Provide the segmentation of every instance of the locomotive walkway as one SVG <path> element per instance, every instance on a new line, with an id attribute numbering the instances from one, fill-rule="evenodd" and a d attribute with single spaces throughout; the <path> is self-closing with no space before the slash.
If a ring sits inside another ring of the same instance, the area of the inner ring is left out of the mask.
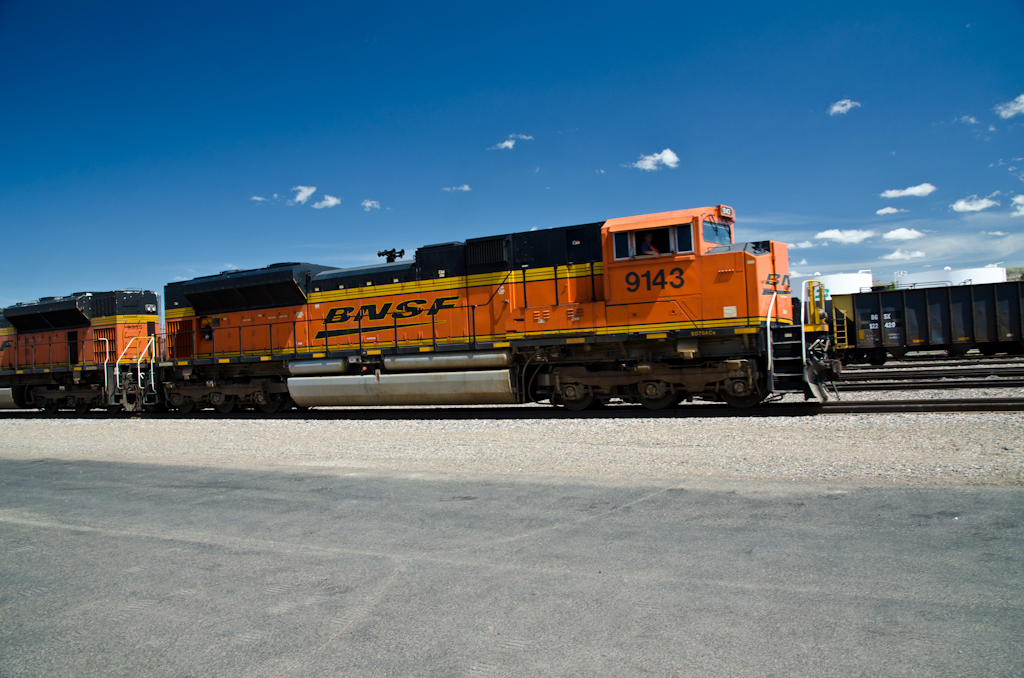
<path id="1" fill-rule="evenodd" d="M 265 470 L 76 461 L 0 459 L 0 675 L 7 676 L 391 676 L 688 676 L 1019 675 L 1024 669 L 1024 496 L 1020 487 L 902 487 L 851 484 L 679 480 L 613 481 L 388 473 L 380 470 L 283 467 Z"/>

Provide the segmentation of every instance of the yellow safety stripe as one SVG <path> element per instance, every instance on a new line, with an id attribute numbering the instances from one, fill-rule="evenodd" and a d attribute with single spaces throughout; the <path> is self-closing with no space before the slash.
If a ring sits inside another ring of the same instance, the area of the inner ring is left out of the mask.
<path id="1" fill-rule="evenodd" d="M 165 309 L 165 318 L 169 320 L 178 318 L 187 317 L 195 315 L 194 309 L 190 307 L 183 307 L 179 308 Z"/>
<path id="2" fill-rule="evenodd" d="M 555 277 L 555 267 L 524 269 L 419 281 L 313 292 L 309 295 L 308 303 L 325 303 L 353 299 L 371 299 L 376 297 L 463 290 L 468 287 L 472 288 L 476 287 L 521 283 L 525 274 L 527 282 L 553 281 Z M 578 264 L 570 266 L 559 266 L 557 276 L 559 280 L 583 278 L 590 276 L 590 264 Z M 595 276 L 603 274 L 603 264 L 596 262 L 593 271 Z"/>
<path id="3" fill-rule="evenodd" d="M 133 315 L 117 315 L 92 318 L 91 323 L 91 327 L 120 324 L 138 324 L 150 322 L 158 322 L 159 316 L 155 314 L 135 314 Z"/>

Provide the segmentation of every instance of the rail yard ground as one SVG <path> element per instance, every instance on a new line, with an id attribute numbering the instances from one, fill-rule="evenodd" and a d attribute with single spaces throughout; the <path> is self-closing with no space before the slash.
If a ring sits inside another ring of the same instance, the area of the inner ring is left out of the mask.
<path id="1" fill-rule="evenodd" d="M 458 419 L 453 413 L 471 414 L 474 408 L 448 408 L 434 418 L 430 409 L 409 408 L 415 419 L 373 419 L 371 410 L 338 410 L 339 416 L 368 413 L 355 419 L 106 419 L 100 418 L 22 419 L 0 418 L 0 458 L 85 460 L 242 467 L 297 466 L 424 473 L 570 477 L 609 480 L 652 478 L 735 478 L 769 480 L 810 480 L 961 484 L 1024 484 L 1024 413 L 822 415 L 809 417 L 623 418 L 547 419 L 530 416 L 551 409 L 538 405 L 506 409 L 503 419 Z"/>
<path id="2" fill-rule="evenodd" d="M 297 419 L 0 418 L 0 676 L 680 676 L 1023 675 L 1024 662 L 1024 413 L 841 415 L 721 418 L 545 418 L 533 410 L 485 420 L 419 410 L 408 420 L 362 416 Z"/>

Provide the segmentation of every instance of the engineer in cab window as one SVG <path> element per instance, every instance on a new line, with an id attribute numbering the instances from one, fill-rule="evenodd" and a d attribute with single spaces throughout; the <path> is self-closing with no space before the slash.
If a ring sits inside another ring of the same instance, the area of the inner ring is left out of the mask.
<path id="1" fill-rule="evenodd" d="M 643 237 L 643 241 L 640 246 L 639 251 L 640 255 L 657 257 L 660 256 L 660 252 L 653 243 L 654 236 L 653 232 L 646 232 Z"/>

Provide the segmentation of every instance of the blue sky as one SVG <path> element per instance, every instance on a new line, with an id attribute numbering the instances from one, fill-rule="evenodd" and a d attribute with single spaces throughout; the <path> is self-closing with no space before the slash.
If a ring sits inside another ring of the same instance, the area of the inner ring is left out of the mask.
<path id="1" fill-rule="evenodd" d="M 796 273 L 874 270 L 876 278 L 892 279 L 892 271 L 1024 263 L 1024 8 L 1019 2 L 825 3 L 493 3 L 76 3 L 0 0 L 0 305 L 73 291 L 141 287 L 159 290 L 169 281 L 291 260 L 350 267 L 378 261 L 375 252 L 500 233 L 723 203 L 736 208 L 740 240 L 776 239 L 793 244 L 791 267 Z"/>

